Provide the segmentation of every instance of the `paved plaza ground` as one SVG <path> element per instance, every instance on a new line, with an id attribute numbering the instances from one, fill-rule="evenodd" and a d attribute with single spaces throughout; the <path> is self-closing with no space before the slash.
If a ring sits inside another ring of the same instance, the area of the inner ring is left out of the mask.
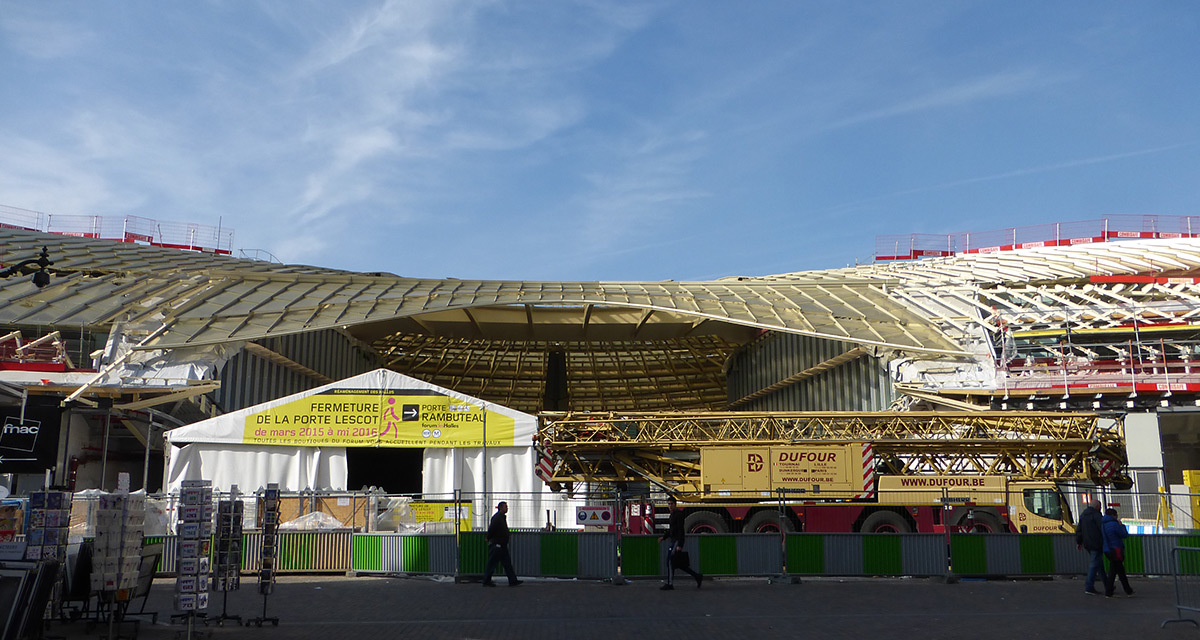
<path id="1" fill-rule="evenodd" d="M 766 579 L 721 579 L 706 581 L 700 590 L 681 575 L 675 591 L 661 591 L 659 581 L 635 581 L 625 585 L 569 580 L 530 580 L 512 589 L 501 579 L 496 588 L 484 589 L 480 584 L 416 577 L 283 576 L 267 605 L 267 614 L 281 618 L 278 626 L 243 627 L 231 622 L 196 627 L 192 637 L 236 639 L 497 638 L 611 639 L 616 638 L 851 638 L 902 639 L 949 637 L 1015 638 L 1134 638 L 1145 640 L 1200 637 L 1200 630 L 1185 622 L 1159 629 L 1163 620 L 1176 617 L 1172 578 L 1135 578 L 1133 598 L 1084 595 L 1081 579 L 959 581 L 951 584 L 932 579 L 852 578 L 811 578 L 799 584 L 772 584 Z M 146 609 L 160 612 L 158 624 L 142 623 L 138 638 L 187 638 L 186 627 L 168 624 L 174 580 L 160 578 L 153 587 Z M 228 612 L 248 618 L 262 615 L 262 600 L 250 578 L 244 590 L 229 594 Z M 53 625 L 49 634 L 76 638 L 104 636 L 107 628 L 88 629 L 81 623 Z M 222 613 L 221 595 L 214 593 L 209 615 Z"/>

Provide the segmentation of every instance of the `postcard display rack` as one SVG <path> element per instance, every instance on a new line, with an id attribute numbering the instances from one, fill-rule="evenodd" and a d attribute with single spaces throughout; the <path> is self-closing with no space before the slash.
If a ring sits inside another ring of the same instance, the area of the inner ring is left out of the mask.
<path id="1" fill-rule="evenodd" d="M 142 547 L 144 539 L 145 505 L 145 494 L 116 493 L 101 494 L 98 500 L 92 558 L 91 589 L 100 594 L 103 602 L 129 601 L 139 578 Z"/>
<path id="2" fill-rule="evenodd" d="M 22 510 L 16 505 L 0 505 L 0 543 L 13 543 L 17 541 L 17 535 L 21 533 L 21 522 Z"/>
<path id="3" fill-rule="evenodd" d="M 57 610 L 62 594 L 62 578 L 64 573 L 61 568 L 66 565 L 72 496 L 71 492 L 49 490 L 30 493 L 27 513 L 25 560 L 38 562 L 57 561 L 60 567 L 49 601 L 49 611 Z"/>
<path id="4" fill-rule="evenodd" d="M 253 624 L 260 627 L 267 621 L 278 627 L 279 621 L 278 617 L 267 617 L 267 598 L 273 591 L 276 575 L 276 565 L 279 547 L 278 530 L 280 511 L 280 491 L 277 483 L 270 483 L 260 496 L 257 511 L 262 534 L 262 546 L 259 576 L 259 590 L 263 597 L 263 617 L 246 620 L 246 626 Z"/>
<path id="5" fill-rule="evenodd" d="M 180 494 L 181 502 L 176 530 L 177 536 L 177 575 L 174 607 L 179 613 L 173 616 L 173 620 L 186 619 L 190 629 L 195 618 L 205 618 L 209 597 L 209 582 L 213 511 L 211 482 L 204 480 L 183 481 Z"/>
<path id="6" fill-rule="evenodd" d="M 216 620 L 219 626 L 226 620 L 235 620 L 241 623 L 241 617 L 227 614 L 227 600 L 229 591 L 237 591 L 240 587 L 240 574 L 242 567 L 242 553 L 244 502 L 239 499 L 236 484 L 231 488 L 230 499 L 219 501 L 217 509 L 216 544 L 216 554 L 213 571 L 213 579 L 216 591 L 222 592 L 223 598 L 222 613 Z"/>

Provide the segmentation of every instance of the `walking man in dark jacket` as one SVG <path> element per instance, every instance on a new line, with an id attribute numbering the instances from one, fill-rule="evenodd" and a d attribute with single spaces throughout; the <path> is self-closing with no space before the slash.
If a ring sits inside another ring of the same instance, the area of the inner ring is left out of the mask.
<path id="1" fill-rule="evenodd" d="M 1089 554 L 1089 566 L 1087 575 L 1085 579 L 1085 594 L 1095 595 L 1099 593 L 1095 588 L 1095 582 L 1097 578 L 1106 583 L 1107 579 L 1103 564 L 1103 553 L 1104 545 L 1102 529 L 1102 516 L 1100 512 L 1100 502 L 1093 498 L 1081 514 L 1076 533 L 1076 541 L 1079 548 L 1086 550 Z"/>
<path id="2" fill-rule="evenodd" d="M 696 581 L 698 589 L 701 585 L 703 580 L 703 575 L 692 570 L 686 561 L 678 563 L 681 566 L 676 566 L 676 560 L 682 555 L 676 555 L 683 553 L 685 533 L 684 521 L 685 517 L 683 511 L 678 508 L 677 500 L 673 496 L 668 498 L 668 504 L 670 511 L 670 517 L 667 533 L 659 540 L 668 541 L 666 583 L 660 589 L 665 590 L 673 590 L 673 575 L 676 568 L 681 569 L 693 577 Z"/>
<path id="3" fill-rule="evenodd" d="M 1119 576 L 1124 591 L 1127 596 L 1132 597 L 1134 593 L 1127 576 L 1124 564 L 1125 557 L 1124 550 L 1124 539 L 1129 535 L 1126 527 L 1120 520 L 1116 510 L 1111 508 L 1106 510 L 1102 522 L 1102 530 L 1105 556 L 1109 559 L 1110 565 L 1105 582 L 1105 597 L 1112 597 L 1115 591 L 1115 583 Z"/>
<path id="4" fill-rule="evenodd" d="M 516 586 L 522 584 L 515 574 L 508 548 L 510 534 L 506 517 L 508 509 L 506 502 L 502 501 L 497 504 L 497 511 L 492 517 L 485 538 L 488 545 L 489 555 L 483 579 L 483 586 L 488 587 L 497 586 L 491 579 L 498 564 L 502 564 L 507 576 L 509 586 Z"/>

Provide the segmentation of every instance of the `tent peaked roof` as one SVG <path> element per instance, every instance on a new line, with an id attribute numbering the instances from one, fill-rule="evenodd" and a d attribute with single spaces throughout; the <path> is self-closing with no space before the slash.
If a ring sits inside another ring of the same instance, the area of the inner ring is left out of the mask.
<path id="1" fill-rule="evenodd" d="M 243 444 L 246 417 L 307 397 L 338 389 L 350 389 L 374 391 L 415 391 L 432 392 L 480 407 L 484 410 L 513 418 L 515 431 L 514 436 L 516 442 L 531 442 L 536 426 L 536 418 L 531 415 L 388 370 L 381 368 L 302 392 L 229 413 L 165 432 L 165 437 L 169 443 L 180 446 L 191 443 Z"/>

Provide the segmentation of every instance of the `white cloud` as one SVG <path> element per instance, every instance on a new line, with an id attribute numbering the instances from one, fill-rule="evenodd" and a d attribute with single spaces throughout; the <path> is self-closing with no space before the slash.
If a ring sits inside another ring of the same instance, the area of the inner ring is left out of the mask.
<path id="1" fill-rule="evenodd" d="M 993 74 L 980 78 L 954 84 L 884 107 L 874 109 L 837 120 L 822 127 L 827 131 L 878 120 L 898 117 L 933 110 L 966 106 L 977 102 L 1017 95 L 1047 84 L 1051 81 L 1031 69 Z"/>
<path id="2" fill-rule="evenodd" d="M 91 31 L 79 26 L 51 20 L 19 15 L 16 2 L 4 4 L 4 11 L 0 13 L 0 33 L 4 34 L 3 41 L 7 42 L 8 47 L 25 56 L 45 60 L 69 57 L 78 53 L 95 42 L 95 36 Z"/>
<path id="3" fill-rule="evenodd" d="M 111 207 L 136 204 L 134 199 L 117 195 L 108 180 L 97 174 L 89 164 L 74 153 L 52 147 L 40 142 L 23 138 L 0 138 L 0 147 L 6 150 L 0 156 L 0 189 L 6 204 L 51 213 L 79 215 L 88 214 Z"/>
<path id="4" fill-rule="evenodd" d="M 691 131 L 672 137 L 656 133 L 634 144 L 614 171 L 589 174 L 590 191 L 582 196 L 579 205 L 584 213 L 582 235 L 586 246 L 591 248 L 594 257 L 611 254 L 615 247 L 630 238 L 654 232 L 676 215 L 681 204 L 710 196 L 705 189 L 694 187 L 691 174 L 695 161 L 703 156 L 705 136 L 700 132 Z"/>
<path id="5" fill-rule="evenodd" d="M 290 211 L 308 221 L 337 216 L 359 204 L 407 199 L 386 176 L 408 172 L 406 166 L 444 176 L 460 174 L 459 163 L 476 161 L 477 154 L 528 150 L 585 119 L 588 112 L 581 94 L 563 81 L 581 65 L 593 64 L 612 52 L 628 31 L 646 23 L 646 11 L 591 8 L 599 17 L 598 23 L 566 35 L 522 31 L 520 40 L 495 37 L 491 32 L 514 8 L 489 2 L 384 2 L 310 37 L 313 46 L 293 70 L 279 80 L 281 91 L 298 97 L 294 102 L 304 110 L 304 135 L 295 148 L 304 171 Z M 566 14 L 572 20 L 583 20 L 591 15 Z"/>

